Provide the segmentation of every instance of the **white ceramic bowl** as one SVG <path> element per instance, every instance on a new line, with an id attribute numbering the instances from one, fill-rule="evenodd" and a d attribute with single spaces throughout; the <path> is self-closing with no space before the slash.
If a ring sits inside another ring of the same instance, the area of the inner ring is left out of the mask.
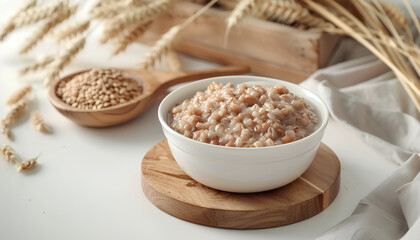
<path id="1" fill-rule="evenodd" d="M 320 98 L 311 92 L 295 84 L 275 79 L 251 76 L 224 76 L 197 81 L 181 87 L 172 92 L 161 102 L 158 112 L 158 117 L 172 153 L 179 166 L 192 178 L 201 183 L 212 188 L 232 192 L 256 192 L 274 189 L 285 185 L 295 180 L 309 167 L 316 153 L 328 121 L 329 114 L 327 108 Z M 235 85 L 246 82 L 257 82 L 261 85 L 266 86 L 284 85 L 293 93 L 305 99 L 312 107 L 318 118 L 318 125 L 316 131 L 304 138 L 290 143 L 275 146 L 256 148 L 227 147 L 204 143 L 186 137 L 172 129 L 168 124 L 170 110 L 174 105 L 192 97 L 198 91 L 203 91 L 214 81 L 225 84 L 231 82 Z"/>

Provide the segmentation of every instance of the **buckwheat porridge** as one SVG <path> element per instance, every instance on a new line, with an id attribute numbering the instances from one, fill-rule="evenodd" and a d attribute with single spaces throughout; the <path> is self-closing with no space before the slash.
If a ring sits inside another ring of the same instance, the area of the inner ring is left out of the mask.
<path id="1" fill-rule="evenodd" d="M 186 100 L 172 108 L 172 120 L 170 125 L 173 129 L 189 138 L 206 143 L 231 147 L 257 147 L 272 146 L 292 142 L 305 137 L 312 133 L 315 129 L 317 118 L 305 100 L 289 92 L 287 88 L 282 85 L 266 88 L 258 85 L 252 86 L 241 84 L 235 87 L 231 82 L 225 85 L 214 81 L 204 92 L 198 92 L 190 99 Z"/>

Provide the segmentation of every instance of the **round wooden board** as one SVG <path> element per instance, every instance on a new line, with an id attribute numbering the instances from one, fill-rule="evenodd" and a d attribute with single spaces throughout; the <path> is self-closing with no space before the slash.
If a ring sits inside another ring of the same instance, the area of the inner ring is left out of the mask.
<path id="1" fill-rule="evenodd" d="M 141 167 L 142 171 L 142 187 L 147 198 L 156 206 L 163 211 L 178 218 L 195 223 L 209 226 L 236 229 L 250 229 L 265 228 L 285 225 L 306 219 L 317 214 L 329 206 L 338 194 L 340 182 L 340 163 L 336 155 L 325 144 L 321 144 L 316 157 L 306 172 L 294 182 L 280 188 L 269 191 L 257 193 L 232 193 L 216 190 L 205 186 L 197 182 L 184 173 L 177 164 L 171 153 L 166 140 L 163 140 L 150 149 L 143 159 Z"/>

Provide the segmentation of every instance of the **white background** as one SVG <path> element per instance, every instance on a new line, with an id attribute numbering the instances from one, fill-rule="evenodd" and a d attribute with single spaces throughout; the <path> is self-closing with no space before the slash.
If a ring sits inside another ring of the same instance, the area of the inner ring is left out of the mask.
<path id="1" fill-rule="evenodd" d="M 44 135 L 37 132 L 30 126 L 28 114 L 13 130 L 15 141 L 11 142 L 0 136 L 0 144 L 8 144 L 15 148 L 22 160 L 41 154 L 39 159 L 40 165 L 34 171 L 23 175 L 16 172 L 13 166 L 5 161 L 0 161 L 0 239 L 199 239 L 313 239 L 350 215 L 357 203 L 361 199 L 397 168 L 395 164 L 367 146 L 354 133 L 331 120 L 328 126 L 323 140 L 340 158 L 342 166 L 341 188 L 338 196 L 329 208 L 312 218 L 286 226 L 262 230 L 228 230 L 202 226 L 183 221 L 168 215 L 158 209 L 147 200 L 141 189 L 140 172 L 141 159 L 150 147 L 164 138 L 157 119 L 158 102 L 142 115 L 130 122 L 114 127 L 97 129 L 78 126 L 59 114 L 48 102 L 46 89 L 41 86 L 42 74 L 38 74 L 20 77 L 16 71 L 33 60 L 40 53 L 56 53 L 54 42 L 50 39 L 38 46 L 27 56 L 18 56 L 17 51 L 24 39 L 35 29 L 30 27 L 15 32 L 0 44 L 0 116 L 4 116 L 8 108 L 3 103 L 12 91 L 23 84 L 29 82 L 35 86 L 34 102 L 29 106 L 31 111 L 38 110 L 53 127 L 55 132 L 51 135 Z M 147 47 L 139 45 L 129 47 L 127 52 L 117 57 L 111 57 L 111 46 L 99 46 L 98 39 L 101 29 L 96 29 L 90 36 L 85 49 L 64 73 L 95 66 L 134 67 Z M 209 68 L 217 65 L 200 60 L 183 56 L 182 60 L 187 70 Z M 18 1 L 1 0 L 0 5 L 0 20 L 4 21 L 17 5 Z"/>

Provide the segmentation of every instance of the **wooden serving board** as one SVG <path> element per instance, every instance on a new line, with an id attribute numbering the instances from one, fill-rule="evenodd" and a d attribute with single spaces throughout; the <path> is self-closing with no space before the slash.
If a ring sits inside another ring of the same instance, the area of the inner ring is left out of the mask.
<path id="1" fill-rule="evenodd" d="M 305 173 L 292 183 L 274 190 L 257 193 L 232 193 L 216 190 L 205 186 L 192 179 L 181 170 L 172 156 L 166 140 L 163 140 L 150 149 L 145 155 L 141 166 L 142 174 L 142 187 L 147 198 L 156 206 L 163 211 L 178 218 L 195 223 L 209 226 L 236 229 L 250 229 L 265 228 L 285 225 L 306 219 L 317 214 L 329 206 L 338 194 L 340 182 L 340 163 L 333 151 L 322 143 L 313 162 Z"/>

